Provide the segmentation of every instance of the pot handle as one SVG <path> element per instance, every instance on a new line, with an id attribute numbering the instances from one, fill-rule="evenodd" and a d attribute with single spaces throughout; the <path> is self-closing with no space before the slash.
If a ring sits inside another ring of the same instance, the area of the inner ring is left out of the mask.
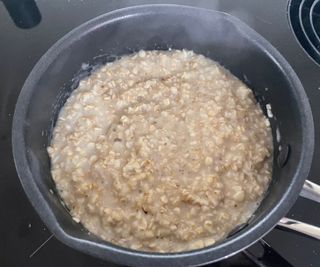
<path id="1" fill-rule="evenodd" d="M 316 239 L 320 240 L 320 227 L 319 227 L 309 224 L 288 218 L 282 218 L 278 223 L 277 227 L 278 227 L 283 230 L 291 230 L 308 236 Z M 300 194 L 303 197 L 317 202 L 320 203 L 320 186 L 308 180 L 306 180 L 304 184 L 303 188 Z"/>
<path id="2" fill-rule="evenodd" d="M 278 227 L 283 230 L 291 230 L 295 232 L 320 240 L 320 227 L 314 226 L 310 224 L 304 223 L 299 221 L 284 217 L 278 222 L 277 227 Z"/>
<path id="3" fill-rule="evenodd" d="M 306 180 L 303 186 L 303 188 L 301 192 L 300 191 L 300 196 L 317 202 L 320 203 L 320 185 L 318 185 L 308 180 Z"/>

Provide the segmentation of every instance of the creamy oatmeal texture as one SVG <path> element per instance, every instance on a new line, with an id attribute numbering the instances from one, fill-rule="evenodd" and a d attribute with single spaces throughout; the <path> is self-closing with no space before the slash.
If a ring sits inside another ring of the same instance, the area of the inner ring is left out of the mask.
<path id="1" fill-rule="evenodd" d="M 72 94 L 61 111 L 54 131 L 51 145 L 48 149 L 52 165 L 52 175 L 59 192 L 75 220 L 82 223 L 88 230 L 106 240 L 123 246 L 146 251 L 173 252 L 199 248 L 210 245 L 224 238 L 236 226 L 248 220 L 267 188 L 271 177 L 272 138 L 269 121 L 263 114 L 250 89 L 214 61 L 189 51 L 142 51 L 103 66 L 82 82 Z"/>

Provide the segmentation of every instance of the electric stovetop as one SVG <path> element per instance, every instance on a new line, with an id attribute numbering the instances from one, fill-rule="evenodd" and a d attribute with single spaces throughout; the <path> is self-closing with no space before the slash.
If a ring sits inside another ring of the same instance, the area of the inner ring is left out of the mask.
<path id="1" fill-rule="evenodd" d="M 36 214 L 23 191 L 16 173 L 11 150 L 11 127 L 14 108 L 18 95 L 27 76 L 37 61 L 54 42 L 75 27 L 92 18 L 110 11 L 128 6 L 155 3 L 165 3 L 191 5 L 223 11 L 238 17 L 262 35 L 274 45 L 290 63 L 300 78 L 308 95 L 312 107 L 316 131 L 316 144 L 313 165 L 308 179 L 320 184 L 320 150 L 319 146 L 320 114 L 320 38 L 320 0 L 232 0 L 166 1 L 78 0 L 4 0 L 0 1 L 0 156 L 1 160 L 0 179 L 0 267 L 78 266 L 116 266 L 71 249 L 54 238 Z M 265 243 L 261 241 L 244 251 L 211 266 L 320 266 L 320 242 L 297 234 L 274 229 L 264 239 Z M 301 221 L 320 226 L 320 205 L 300 197 L 287 216 Z"/>

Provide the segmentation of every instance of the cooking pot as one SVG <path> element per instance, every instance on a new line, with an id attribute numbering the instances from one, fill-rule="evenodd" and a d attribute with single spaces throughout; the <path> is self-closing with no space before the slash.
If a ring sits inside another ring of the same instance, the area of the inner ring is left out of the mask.
<path id="1" fill-rule="evenodd" d="M 310 182 L 305 183 L 311 164 L 314 145 L 314 128 L 311 110 L 304 90 L 297 76 L 286 60 L 262 37 L 238 19 L 227 14 L 203 9 L 172 5 L 147 5 L 123 9 L 100 16 L 80 26 L 58 41 L 38 62 L 26 80 L 17 102 L 13 122 L 13 152 L 16 166 L 23 188 L 41 218 L 56 237 L 67 245 L 87 253 L 107 260 L 126 265 L 145 266 L 166 266 L 197 265 L 217 261 L 244 249 L 261 238 L 278 224 L 289 227 L 320 238 L 319 228 L 283 218 L 296 200 L 304 184 L 303 195 L 316 200 L 320 199 L 319 187 Z M 247 224 L 234 230 L 226 239 L 206 248 L 178 253 L 152 253 L 137 251 L 121 247 L 102 240 L 87 231 L 72 219 L 67 209 L 59 198 L 50 171 L 50 161 L 46 148 L 50 142 L 52 131 L 61 108 L 70 94 L 78 85 L 79 81 L 87 76 L 98 67 L 121 56 L 141 50 L 165 50 L 170 49 L 188 49 L 217 61 L 252 88 L 257 99 L 266 114 L 266 105 L 270 103 L 272 111 L 269 115 L 272 129 L 274 150 L 273 178 L 263 201 Z"/>

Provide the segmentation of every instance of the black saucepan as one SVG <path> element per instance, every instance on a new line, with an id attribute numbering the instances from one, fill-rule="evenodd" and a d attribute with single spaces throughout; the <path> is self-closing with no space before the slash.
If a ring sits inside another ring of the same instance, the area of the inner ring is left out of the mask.
<path id="1" fill-rule="evenodd" d="M 288 211 L 299 195 L 311 164 L 314 144 L 314 131 L 311 110 L 304 90 L 297 76 L 284 58 L 262 37 L 239 20 L 227 14 L 203 9 L 172 5 L 150 5 L 124 9 L 97 17 L 72 31 L 55 44 L 40 60 L 34 68 L 25 83 L 17 102 L 13 125 L 13 148 L 15 163 L 22 185 L 34 207 L 48 227 L 58 239 L 72 247 L 107 260 L 127 265 L 144 266 L 164 266 L 197 265 L 219 260 L 245 248 L 269 232 Z M 142 49 L 149 50 L 159 49 L 164 50 L 170 49 L 189 49 L 218 61 L 252 88 L 257 99 L 265 111 L 265 104 L 271 104 L 273 116 L 270 120 L 274 139 L 274 152 L 273 179 L 264 200 L 246 226 L 235 232 L 226 239 L 212 246 L 197 250 L 179 253 L 147 253 L 123 248 L 101 240 L 83 229 L 82 225 L 75 223 L 58 197 L 50 172 L 50 163 L 46 148 L 50 141 L 52 130 L 60 110 L 72 90 L 76 88 L 80 79 L 85 77 L 98 66 L 119 57 Z"/>

